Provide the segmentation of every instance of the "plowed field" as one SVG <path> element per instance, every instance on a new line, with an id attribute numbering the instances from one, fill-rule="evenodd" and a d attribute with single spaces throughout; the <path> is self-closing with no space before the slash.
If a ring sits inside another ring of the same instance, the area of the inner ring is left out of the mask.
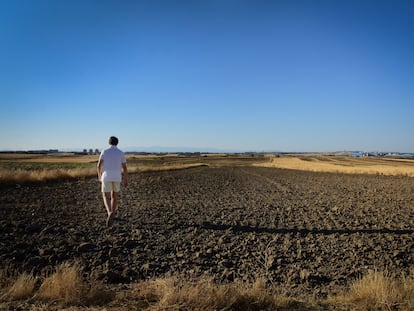
<path id="1" fill-rule="evenodd" d="M 105 227 L 106 213 L 102 203 L 99 183 L 95 178 L 6 186 L 0 187 L 0 265 L 8 264 L 20 271 L 39 273 L 51 270 L 59 263 L 67 261 L 79 263 L 85 275 L 93 275 L 110 283 L 124 283 L 147 278 L 169 275 L 212 276 L 218 281 L 227 282 L 237 279 L 250 281 L 262 277 L 275 284 L 281 284 L 293 292 L 311 292 L 323 295 L 342 287 L 373 268 L 399 275 L 409 272 L 414 265 L 414 178 L 401 176 L 359 175 L 307 172 L 259 167 L 199 167 L 193 169 L 135 174 L 130 174 L 130 186 L 120 193 L 120 211 L 112 227 Z"/>

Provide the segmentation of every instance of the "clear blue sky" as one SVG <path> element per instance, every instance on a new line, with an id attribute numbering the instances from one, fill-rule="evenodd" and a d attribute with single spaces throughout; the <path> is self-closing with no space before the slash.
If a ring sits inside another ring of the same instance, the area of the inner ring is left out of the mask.
<path id="1" fill-rule="evenodd" d="M 281 1 L 243 0 L 166 1 L 86 0 L 0 0 L 0 76 L 1 134 L 0 149 L 81 148 L 101 148 L 106 146 L 109 135 L 119 136 L 121 149 L 131 146 L 151 146 L 207 148 L 248 151 L 254 150 L 305 151 L 370 150 L 414 152 L 414 1 L 290 0 Z"/>

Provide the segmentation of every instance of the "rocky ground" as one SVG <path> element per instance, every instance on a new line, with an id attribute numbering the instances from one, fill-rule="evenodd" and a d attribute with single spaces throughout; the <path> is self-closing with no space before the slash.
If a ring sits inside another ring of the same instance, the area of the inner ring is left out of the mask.
<path id="1" fill-rule="evenodd" d="M 67 261 L 79 263 L 85 275 L 99 278 L 110 283 L 124 283 L 147 278 L 171 275 L 198 276 L 209 275 L 221 282 L 240 280 L 251 281 L 261 276 L 274 284 L 281 284 L 290 291 L 324 295 L 337 289 L 372 269 L 376 269 L 398 275 L 409 272 L 414 266 L 414 178 L 370 175 L 348 175 L 248 167 L 234 167 L 218 168 L 200 167 L 194 169 L 136 174 L 130 175 L 130 186 L 121 193 L 119 215 L 111 228 L 106 227 L 106 213 L 101 201 L 100 185 L 95 178 L 9 186 L 0 186 L 0 266 L 9 265 L 17 269 L 40 274 L 53 269 L 57 264 Z"/>

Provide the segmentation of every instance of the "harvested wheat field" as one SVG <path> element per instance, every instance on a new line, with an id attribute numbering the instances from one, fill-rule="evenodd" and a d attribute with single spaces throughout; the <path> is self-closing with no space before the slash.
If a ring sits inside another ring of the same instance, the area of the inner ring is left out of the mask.
<path id="1" fill-rule="evenodd" d="M 391 175 L 393 176 L 398 175 L 414 177 L 414 159 L 410 158 L 390 158 L 368 157 L 348 157 L 311 155 L 309 156 L 294 156 L 274 157 L 270 158 L 270 161 L 258 163 L 258 166 L 282 168 L 319 172 L 343 173 L 354 174 L 368 174 Z"/>
<path id="2" fill-rule="evenodd" d="M 304 310 L 341 308 L 339 303 L 328 304 L 330 298 L 343 293 L 364 276 L 380 271 L 398 280 L 413 277 L 414 257 L 414 178 L 406 176 L 363 175 L 315 172 L 248 166 L 230 166 L 214 167 L 202 166 L 188 169 L 130 174 L 130 187 L 121 191 L 119 213 L 112 227 L 106 227 L 99 185 L 95 177 L 14 185 L 2 185 L 0 189 L 0 264 L 11 271 L 36 276 L 38 284 L 60 265 L 68 263 L 78 268 L 81 278 L 99 283 L 110 292 L 96 309 L 119 310 L 155 308 L 160 301 L 154 296 L 143 295 L 139 303 L 124 293 L 145 280 L 164 280 L 163 286 L 172 279 L 189 280 L 208 280 L 213 284 L 259 284 L 265 288 L 277 288 L 276 292 L 284 297 L 294 297 L 294 303 L 282 306 L 275 304 L 252 307 L 189 306 L 181 301 L 157 307 L 161 309 L 255 309 Z M 385 302 L 376 307 L 380 310 L 407 310 L 414 306 L 412 299 L 406 305 Z M 0 308 L 19 309 L 19 303 L 5 299 Z M 44 310 L 53 309 L 56 301 L 42 300 Z M 86 308 L 87 303 L 77 300 L 71 310 Z M 20 303 L 22 310 L 35 303 L 31 298 Z M 157 281 L 147 281 L 147 290 Z M 224 294 L 230 297 L 233 293 L 227 288 Z M 411 283 L 410 295 L 414 292 L 414 287 Z M 114 292 L 123 292 L 123 298 Z"/>

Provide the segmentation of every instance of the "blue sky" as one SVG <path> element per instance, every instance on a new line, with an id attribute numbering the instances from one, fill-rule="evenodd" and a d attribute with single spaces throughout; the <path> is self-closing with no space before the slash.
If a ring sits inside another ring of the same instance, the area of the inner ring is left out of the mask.
<path id="1" fill-rule="evenodd" d="M 111 134 L 120 138 L 120 148 L 157 146 L 248 151 L 313 151 L 370 150 L 414 152 L 414 5 L 413 1 L 298 0 L 294 1 L 234 0 L 177 1 L 53 0 L 0 0 L 0 75 L 1 135 L 0 149 L 85 148 L 104 148 Z"/>

